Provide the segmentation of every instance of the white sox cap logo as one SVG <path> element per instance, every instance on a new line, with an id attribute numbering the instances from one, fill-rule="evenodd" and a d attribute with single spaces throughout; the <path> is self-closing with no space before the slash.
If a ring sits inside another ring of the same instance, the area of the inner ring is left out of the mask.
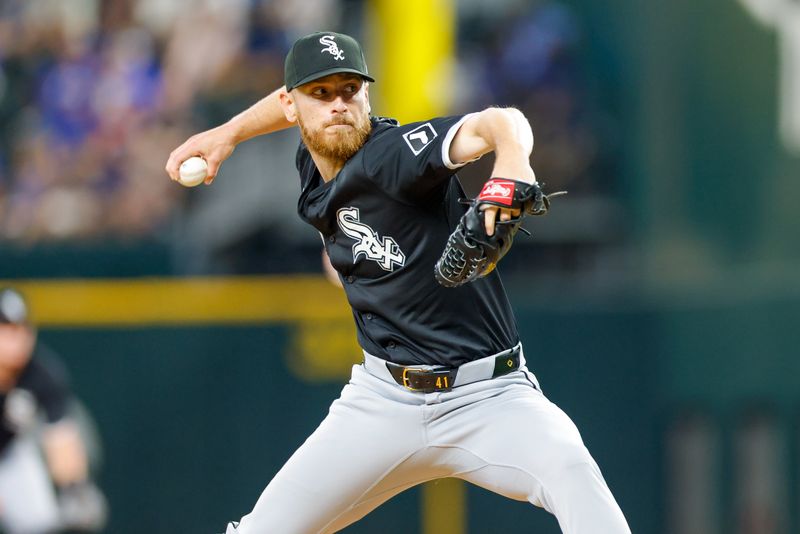
<path id="1" fill-rule="evenodd" d="M 338 224 L 345 235 L 357 241 L 352 248 L 353 260 L 355 264 L 361 254 L 369 260 L 376 261 L 381 268 L 387 271 L 393 271 L 396 265 L 404 266 L 406 257 L 392 237 L 379 238 L 378 234 L 369 226 L 359 221 L 359 209 L 354 207 L 340 208 L 337 212 Z"/>
<path id="2" fill-rule="evenodd" d="M 320 43 L 326 46 L 326 48 L 321 49 L 321 53 L 327 52 L 334 56 L 335 60 L 343 60 L 345 59 L 343 51 L 340 50 L 337 44 L 334 40 L 336 36 L 330 35 L 326 35 L 319 39 Z"/>

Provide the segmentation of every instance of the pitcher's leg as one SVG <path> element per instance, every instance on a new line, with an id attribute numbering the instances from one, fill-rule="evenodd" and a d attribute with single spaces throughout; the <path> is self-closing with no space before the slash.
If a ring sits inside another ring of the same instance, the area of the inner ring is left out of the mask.
<path id="1" fill-rule="evenodd" d="M 565 413 L 529 385 L 515 384 L 499 386 L 503 391 L 477 391 L 468 408 L 454 411 L 445 418 L 435 434 L 438 444 L 451 446 L 463 451 L 454 456 L 463 466 L 454 466 L 454 470 L 461 470 L 459 477 L 511 498 L 528 501 L 553 513 L 565 534 L 629 534 L 630 530 L 620 509 L 573 423 Z M 512 376 L 502 382 L 513 382 Z"/>
<path id="2" fill-rule="evenodd" d="M 329 414 L 316 430 L 285 464 L 265 489 L 251 513 L 243 517 L 236 532 L 240 534 L 261 534 L 268 532 L 287 534 L 307 534 L 327 531 L 332 522 L 341 523 L 342 517 L 372 491 L 384 500 L 373 500 L 373 508 L 397 492 L 379 486 L 393 470 L 422 445 L 422 432 L 419 407 L 396 402 L 379 394 L 376 390 L 388 385 L 368 376 L 362 371 L 354 371 L 354 380 L 345 387 L 340 398 L 332 404 Z M 360 515 L 355 514 L 350 521 L 357 520 Z M 370 510 L 362 507 L 362 515 Z"/>

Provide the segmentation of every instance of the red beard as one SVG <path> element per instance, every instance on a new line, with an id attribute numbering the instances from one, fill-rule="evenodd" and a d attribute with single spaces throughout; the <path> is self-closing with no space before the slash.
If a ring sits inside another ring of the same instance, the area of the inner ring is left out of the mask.
<path id="1" fill-rule="evenodd" d="M 343 163 L 349 159 L 363 146 L 371 131 L 371 123 L 367 117 L 361 124 L 345 119 L 332 120 L 324 124 L 319 130 L 311 131 L 305 127 L 302 120 L 298 115 L 298 122 L 301 132 L 301 138 L 310 151 L 328 159 Z M 350 128 L 337 129 L 334 135 L 326 131 L 327 126 L 345 124 L 353 127 Z"/>

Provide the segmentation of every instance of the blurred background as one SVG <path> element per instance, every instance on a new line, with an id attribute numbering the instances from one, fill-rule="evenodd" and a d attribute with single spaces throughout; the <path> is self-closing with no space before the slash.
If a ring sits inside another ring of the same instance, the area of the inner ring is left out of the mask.
<path id="1" fill-rule="evenodd" d="M 322 418 L 360 354 L 344 296 L 323 277 L 318 236 L 294 214 L 299 187 L 293 156 L 298 137 L 294 130 L 256 139 L 239 146 L 211 187 L 184 189 L 168 179 L 163 169 L 170 151 L 192 134 L 223 122 L 282 84 L 283 57 L 296 37 L 321 28 L 349 33 L 362 40 L 375 82 L 370 89 L 373 112 L 408 122 L 500 105 L 520 107 L 532 122 L 536 142 L 532 166 L 548 190 L 570 190 L 546 219 L 528 222 L 533 238 L 520 237 L 500 268 L 518 319 L 527 357 L 546 394 L 574 418 L 636 534 L 778 534 L 800 532 L 800 191 L 800 3 L 793 0 L 491 0 L 1 0 L 0 5 L 0 281 L 26 294 L 41 338 L 61 354 L 75 390 L 97 425 L 104 461 L 96 476 L 109 504 L 108 533 L 215 532 L 250 510 L 264 485 Z M 554 519 L 543 511 L 448 481 L 409 490 L 346 531 L 426 534 L 560 532 Z M 492 169 L 490 156 L 458 174 L 472 193 Z"/>

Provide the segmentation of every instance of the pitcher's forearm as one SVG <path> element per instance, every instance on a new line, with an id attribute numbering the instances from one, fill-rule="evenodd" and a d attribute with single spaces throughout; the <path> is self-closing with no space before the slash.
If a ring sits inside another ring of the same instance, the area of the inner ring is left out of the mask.
<path id="1" fill-rule="evenodd" d="M 223 127 L 228 130 L 235 145 L 254 137 L 286 129 L 295 125 L 286 120 L 278 95 L 284 89 L 281 87 L 260 100 L 244 111 L 229 120 Z"/>
<path id="2" fill-rule="evenodd" d="M 480 112 L 471 114 L 457 132 L 450 146 L 450 160 L 457 164 L 473 161 L 477 158 L 489 152 L 495 152 L 495 165 L 491 176 L 511 178 L 527 182 L 535 182 L 535 176 L 530 166 L 530 158 L 533 147 L 533 136 L 530 124 L 526 118 L 520 111 L 513 108 L 488 108 Z"/>
<path id="3" fill-rule="evenodd" d="M 528 182 L 536 181 L 530 165 L 530 158 L 533 147 L 533 137 L 531 127 L 525 116 L 515 108 L 507 108 L 501 109 L 493 108 L 485 112 L 486 120 L 479 123 L 478 134 L 483 137 L 495 153 L 495 161 L 492 176 L 508 177 Z"/>
<path id="4" fill-rule="evenodd" d="M 293 125 L 285 117 L 279 96 L 284 89 L 280 88 L 260 100 L 244 111 L 220 125 L 192 136 L 170 154 L 165 169 L 172 180 L 179 180 L 179 166 L 187 159 L 193 156 L 200 156 L 206 160 L 208 167 L 208 173 L 204 183 L 210 184 L 216 176 L 220 166 L 233 152 L 238 144 L 254 137 L 286 129 Z"/>

